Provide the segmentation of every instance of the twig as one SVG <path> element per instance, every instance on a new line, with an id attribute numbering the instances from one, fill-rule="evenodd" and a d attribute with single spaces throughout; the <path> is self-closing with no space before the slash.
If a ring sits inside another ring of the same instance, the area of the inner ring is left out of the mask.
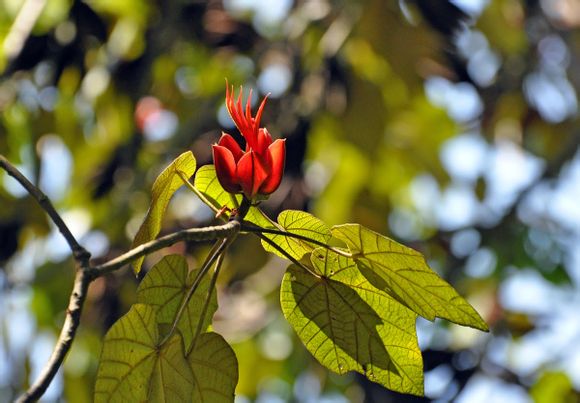
<path id="1" fill-rule="evenodd" d="M 167 335 L 162 340 L 159 345 L 160 346 L 169 340 L 174 333 L 181 318 L 191 298 L 197 289 L 202 279 L 209 270 L 213 264 L 223 253 L 233 238 L 233 235 L 232 238 L 227 238 L 215 244 L 207 258 L 195 278 L 180 306 L 176 314 L 171 327 Z"/>
<path id="2" fill-rule="evenodd" d="M 224 259 L 225 253 L 220 253 L 216 261 L 214 272 L 211 278 L 210 283 L 208 290 L 206 299 L 204 303 L 200 317 L 194 336 L 193 341 L 187 350 L 185 355 L 188 356 L 190 352 L 194 349 L 197 342 L 198 338 L 202 331 L 202 326 L 205 320 L 205 316 L 212 298 L 212 294 L 216 286 L 218 276 Z"/>
<path id="3" fill-rule="evenodd" d="M 59 337 L 52 354 L 48 361 L 45 365 L 42 372 L 33 385 L 21 396 L 17 399 L 17 403 L 32 402 L 39 400 L 51 383 L 58 370 L 62 364 L 73 342 L 78 327 L 80 323 L 81 313 L 91 279 L 86 270 L 80 269 L 76 273 L 73 289 L 70 298 L 65 320 Z"/>
<path id="4" fill-rule="evenodd" d="M 221 258 L 229 246 L 235 239 L 239 233 L 241 223 L 248 212 L 250 207 L 250 201 L 244 198 L 241 205 L 231 217 L 228 223 L 234 225 L 234 231 L 220 242 L 217 242 L 212 248 L 209 254 L 195 278 L 179 308 L 173 321 L 171 329 L 168 333 L 162 340 L 159 345 L 163 344 L 170 339 L 174 332 L 180 319 L 184 312 L 190 300 L 204 275 L 208 272 L 214 262 L 218 261 L 216 268 L 216 276 L 219 271 L 219 267 L 221 263 Z M 215 286 L 215 280 L 212 279 L 213 286 Z M 208 294 L 209 299 L 212 294 Z M 203 317 L 199 322 L 203 321 Z M 199 324 L 198 329 L 199 332 Z"/>
<path id="5" fill-rule="evenodd" d="M 98 277 L 116 270 L 140 257 L 174 244 L 180 241 L 205 241 L 226 238 L 234 233 L 239 232 L 240 226 L 239 222 L 235 221 L 231 221 L 223 225 L 200 228 L 194 228 L 178 231 L 140 245 L 120 256 L 100 265 L 95 266 L 89 269 L 89 271 L 92 277 Z"/>
<path id="6" fill-rule="evenodd" d="M 16 402 L 29 402 L 38 400 L 44 393 L 52 381 L 71 346 L 80 322 L 81 313 L 87 290 L 91 279 L 88 273 L 90 254 L 80 245 L 72 234 L 60 215 L 56 211 L 47 196 L 37 187 L 33 184 L 15 167 L 2 155 L 0 155 L 0 166 L 11 176 L 18 181 L 39 204 L 41 208 L 45 211 L 64 237 L 73 253 L 77 268 L 74 285 L 70 298 L 65 320 L 54 350 L 38 379 Z"/>

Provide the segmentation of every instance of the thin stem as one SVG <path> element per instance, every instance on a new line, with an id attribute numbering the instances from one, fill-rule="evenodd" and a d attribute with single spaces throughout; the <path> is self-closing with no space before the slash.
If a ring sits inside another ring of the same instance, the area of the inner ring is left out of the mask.
<path id="1" fill-rule="evenodd" d="M 230 221 L 222 225 L 200 228 L 192 228 L 175 232 L 140 245 L 118 257 L 100 265 L 92 267 L 89 271 L 93 277 L 98 277 L 116 270 L 140 257 L 168 246 L 170 246 L 180 241 L 205 241 L 226 238 L 239 231 L 241 225 L 236 221 Z"/>
<path id="2" fill-rule="evenodd" d="M 228 244 L 229 238 L 216 242 L 194 280 L 180 306 L 172 323 L 172 325 L 167 335 L 162 340 L 159 345 L 162 345 L 169 340 L 174 333 L 181 318 L 191 298 L 197 289 L 202 279 L 216 260 L 224 251 Z"/>
<path id="3" fill-rule="evenodd" d="M 223 253 L 218 256 L 215 267 L 214 272 L 212 276 L 208 290 L 207 296 L 198 323 L 194 336 L 193 341 L 189 347 L 186 352 L 186 357 L 194 349 L 198 338 L 202 330 L 202 326 L 205 320 L 205 316 L 207 312 L 208 307 L 211 301 L 212 295 L 216 285 L 219 272 L 221 268 L 224 259 L 225 253 Z"/>
<path id="4" fill-rule="evenodd" d="M 235 209 L 239 208 L 239 204 L 237 199 L 235 195 L 230 193 L 229 195 L 233 205 Z"/>
<path id="5" fill-rule="evenodd" d="M 302 268 L 312 275 L 318 278 L 322 276 L 314 272 L 304 264 L 300 262 L 288 253 L 282 248 L 274 242 L 262 234 L 257 232 L 257 236 L 267 243 L 275 249 L 282 254 L 293 263 Z"/>
<path id="6" fill-rule="evenodd" d="M 297 239 L 319 246 L 345 257 L 352 257 L 352 254 L 341 249 L 330 246 L 325 243 L 308 237 L 300 234 L 292 233 L 287 231 L 269 228 L 265 228 L 256 226 L 247 222 L 243 222 L 242 225 L 241 231 L 244 232 L 279 235 Z"/>
<path id="7" fill-rule="evenodd" d="M 184 174 L 184 173 L 178 170 L 177 173 L 180 177 L 185 185 L 192 191 L 209 207 L 216 213 L 220 210 L 217 208 L 207 199 L 203 193 L 198 190 L 189 180 Z"/>
<path id="8" fill-rule="evenodd" d="M 161 345 L 171 338 L 174 333 L 178 323 L 184 312 L 191 298 L 200 284 L 201 280 L 209 270 L 213 263 L 223 255 L 228 247 L 235 239 L 239 233 L 240 223 L 248 212 L 249 208 L 249 202 L 244 198 L 241 205 L 235 214 L 230 219 L 229 223 L 235 226 L 237 230 L 222 240 L 215 243 L 188 291 L 187 295 L 182 302 L 173 322 L 170 330 L 160 343 Z"/>

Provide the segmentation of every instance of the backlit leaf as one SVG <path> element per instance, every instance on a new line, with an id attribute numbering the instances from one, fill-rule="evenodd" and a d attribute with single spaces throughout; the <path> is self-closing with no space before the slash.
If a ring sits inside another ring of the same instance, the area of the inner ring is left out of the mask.
<path id="1" fill-rule="evenodd" d="M 345 242 L 352 253 L 355 261 L 361 272 L 375 287 L 385 291 L 418 314 L 432 321 L 437 317 L 443 318 L 455 323 L 487 331 L 487 325 L 471 305 L 456 292 L 454 288 L 436 274 L 427 264 L 422 254 L 393 240 L 357 224 L 346 224 L 333 227 L 332 232 L 335 237 Z"/>
<path id="2" fill-rule="evenodd" d="M 195 175 L 194 184 L 195 188 L 201 192 L 205 197 L 210 206 L 215 210 L 219 210 L 226 206 L 231 209 L 235 207 L 231 194 L 224 190 L 216 176 L 215 165 L 204 165 L 198 169 Z M 241 200 L 241 195 L 236 195 L 239 204 Z"/>
<path id="3" fill-rule="evenodd" d="M 188 361 L 194 376 L 195 382 L 194 393 L 191 401 L 196 402 L 205 402 L 209 403 L 218 402 L 233 402 L 235 389 L 238 379 L 238 363 L 234 352 L 227 342 L 217 333 L 210 332 L 201 334 L 197 340 L 194 348 L 188 357 Z"/>
<path id="4" fill-rule="evenodd" d="M 195 171 L 196 167 L 196 161 L 191 151 L 187 151 L 178 157 L 158 176 L 153 185 L 152 192 L 152 198 L 148 212 L 136 235 L 131 248 L 133 248 L 156 238 L 161 228 L 161 222 L 166 209 L 172 196 L 184 183 L 179 173 L 185 178 L 191 177 Z M 134 270 L 137 275 L 140 271 L 144 258 L 145 257 L 141 257 L 133 263 Z"/>
<path id="5" fill-rule="evenodd" d="M 291 210 L 285 210 L 280 213 L 278 217 L 278 224 L 277 228 L 292 233 L 307 237 L 326 244 L 332 236 L 329 227 L 319 219 L 312 215 L 303 211 Z M 268 238 L 274 242 L 294 258 L 299 260 L 306 254 L 311 252 L 318 246 L 310 242 L 295 238 L 282 235 L 270 234 L 263 234 Z M 276 254 L 284 258 L 286 257 L 262 239 L 262 244 L 265 250 Z"/>
<path id="6" fill-rule="evenodd" d="M 365 375 L 369 379 L 395 391 L 419 395 L 423 395 L 422 359 L 415 332 L 415 314 L 385 293 L 373 287 L 350 260 L 336 256 L 326 259 L 325 251 L 317 250 L 312 257 L 313 263 L 325 276 L 318 279 L 294 265 L 289 267 L 283 279 L 280 296 L 283 313 L 307 348 L 322 365 L 340 374 L 353 370 Z"/>
<path id="7" fill-rule="evenodd" d="M 160 402 L 190 402 L 194 388 L 193 372 L 184 357 L 180 338 L 177 334 L 160 348 L 157 345 L 159 337 L 154 308 L 143 304 L 134 304 L 130 311 L 112 326 L 105 337 L 95 388 L 95 402 L 120 402 L 137 401 Z"/>
<path id="8" fill-rule="evenodd" d="M 177 333 L 162 346 L 161 350 L 156 352 L 156 357 L 149 387 L 148 402 L 165 402 L 169 403 L 178 402 L 190 402 L 194 387 L 194 378 L 191 370 L 187 370 L 187 362 L 184 357 L 183 349 L 181 339 Z"/>
<path id="9" fill-rule="evenodd" d="M 172 324 L 179 308 L 199 270 L 193 270 L 188 273 L 188 266 L 184 257 L 180 255 L 168 255 L 158 262 L 147 274 L 138 288 L 137 297 L 137 302 L 151 305 L 157 308 L 157 323 L 162 324 Z M 189 351 L 198 325 L 201 319 L 202 323 L 200 330 L 202 332 L 206 330 L 210 324 L 217 307 L 216 292 L 212 292 L 210 300 L 206 303 L 210 281 L 210 276 L 205 276 L 201 281 L 195 292 L 192 296 L 177 326 L 182 335 L 186 351 Z"/>

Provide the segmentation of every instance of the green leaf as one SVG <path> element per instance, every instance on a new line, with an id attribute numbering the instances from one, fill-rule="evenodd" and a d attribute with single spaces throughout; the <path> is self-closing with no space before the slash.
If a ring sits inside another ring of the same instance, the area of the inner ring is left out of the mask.
<path id="1" fill-rule="evenodd" d="M 326 244 L 332 236 L 329 227 L 319 219 L 312 215 L 303 211 L 291 210 L 285 210 L 278 215 L 278 225 L 276 229 L 280 229 L 292 233 L 304 236 Z M 309 242 L 295 238 L 282 235 L 270 234 L 263 234 L 282 248 L 295 259 L 300 260 L 305 254 L 310 253 L 318 246 Z M 274 253 L 283 258 L 287 258 L 285 256 L 262 239 L 262 246 L 266 251 Z"/>
<path id="2" fill-rule="evenodd" d="M 194 183 L 194 187 L 203 194 L 206 199 L 205 202 L 208 202 L 210 207 L 212 207 L 216 210 L 219 210 L 226 206 L 231 209 L 236 207 L 232 199 L 231 194 L 224 190 L 216 176 L 215 165 L 204 165 L 198 169 L 195 175 Z M 239 205 L 241 201 L 241 195 L 235 195 Z"/>
<path id="3" fill-rule="evenodd" d="M 134 304 L 130 311 L 112 326 L 105 337 L 95 388 L 95 402 L 120 402 L 137 401 L 160 402 L 190 402 L 194 388 L 193 372 L 184 357 L 180 338 L 177 334 L 160 348 L 157 345 L 159 336 L 156 321 L 154 307 L 142 304 Z"/>
<path id="4" fill-rule="evenodd" d="M 433 320 L 437 317 L 446 319 L 452 322 L 482 330 L 487 331 L 488 326 L 473 307 L 454 290 L 447 282 L 442 279 L 427 265 L 423 256 L 419 252 L 398 243 L 393 240 L 357 224 L 346 224 L 333 227 L 332 232 L 335 237 L 345 242 L 350 250 L 357 265 L 365 277 L 376 287 L 385 291 L 418 314 L 429 320 Z"/>
<path id="5" fill-rule="evenodd" d="M 137 301 L 157 308 L 157 323 L 162 324 L 172 324 L 179 309 L 199 270 L 193 270 L 188 273 L 188 266 L 185 258 L 180 255 L 167 255 L 150 270 L 141 283 L 137 292 Z M 211 299 L 207 301 L 210 282 L 209 276 L 205 276 L 192 296 L 177 326 L 182 335 L 186 351 L 190 350 L 200 319 L 202 323 L 200 330 L 205 331 L 211 323 L 214 314 L 217 309 L 217 302 L 216 293 L 212 292 Z"/>
<path id="6" fill-rule="evenodd" d="M 162 346 L 160 350 L 155 350 L 155 363 L 151 377 L 148 400 L 150 402 L 165 402 L 169 403 L 178 402 L 190 402 L 194 387 L 194 377 L 190 369 L 187 368 L 187 362 L 184 357 L 181 338 L 176 334 Z"/>
<path id="7" fill-rule="evenodd" d="M 175 191 L 184 184 L 180 174 L 185 178 L 191 177 L 195 171 L 196 167 L 196 161 L 191 151 L 187 151 L 178 157 L 158 176 L 153 185 L 152 192 L 152 198 L 148 212 L 136 235 L 132 245 L 132 249 L 156 238 L 161 228 L 161 221 L 171 198 Z M 144 257 L 139 257 L 133 264 L 134 270 L 137 275 L 140 271 Z"/>
<path id="8" fill-rule="evenodd" d="M 234 352 L 227 342 L 217 333 L 210 332 L 201 334 L 194 348 L 187 358 L 194 376 L 195 382 L 194 393 L 191 401 L 196 402 L 233 402 L 235 389 L 238 381 L 238 363 Z"/>
<path id="9" fill-rule="evenodd" d="M 415 332 L 416 314 L 400 304 L 387 294 L 373 287 L 360 273 L 352 261 L 336 255 L 329 257 L 324 249 L 314 251 L 312 258 L 313 265 L 325 275 L 318 279 L 294 265 L 289 267 L 282 281 L 280 298 L 283 313 L 307 348 L 322 365 L 340 374 L 353 370 L 365 375 L 368 379 L 398 392 L 423 395 L 422 359 Z"/>
<path id="10" fill-rule="evenodd" d="M 531 397 L 535 403 L 571 402 L 578 402 L 578 395 L 570 378 L 566 372 L 549 370 L 540 374 L 539 378 L 531 388 L 530 393 Z"/>
<path id="11" fill-rule="evenodd" d="M 244 219 L 246 221 L 263 228 L 278 229 L 275 222 L 270 219 L 259 207 L 252 206 Z"/>

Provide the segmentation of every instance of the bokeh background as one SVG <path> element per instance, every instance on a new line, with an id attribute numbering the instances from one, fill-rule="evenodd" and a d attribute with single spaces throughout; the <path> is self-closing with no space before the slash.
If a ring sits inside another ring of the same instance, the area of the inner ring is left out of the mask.
<path id="1" fill-rule="evenodd" d="M 220 306 L 214 325 L 234 346 L 241 368 L 236 402 L 406 402 L 410 401 L 509 402 L 580 402 L 580 127 L 577 92 L 580 85 L 580 1 L 572 0 L 400 0 L 233 0 L 215 1 L 179 0 L 0 0 L 0 151 L 48 194 L 70 227 L 98 262 L 126 252 L 149 204 L 149 190 L 157 174 L 181 152 L 192 149 L 200 165 L 211 162 L 210 146 L 223 130 L 237 134 L 224 108 L 225 80 L 254 90 L 254 102 L 271 93 L 262 121 L 275 137 L 287 137 L 288 153 L 285 180 L 263 208 L 273 217 L 284 208 L 306 209 L 331 224 L 356 221 L 424 252 L 431 266 L 468 298 L 493 328 L 489 335 L 439 321 L 418 320 L 418 334 L 425 361 L 425 400 L 392 393 L 358 375 L 337 376 L 322 368 L 305 350 L 279 312 L 278 287 L 286 264 L 262 252 L 255 238 L 241 238 L 229 255 L 219 283 Z M 11 401 L 35 378 L 52 350 L 72 285 L 73 265 L 66 244 L 43 212 L 15 181 L 0 172 L 0 402 Z M 46 394 L 45 401 L 90 402 L 103 334 L 134 302 L 138 281 L 127 267 L 92 284 L 78 336 L 63 368 Z M 188 189 L 180 189 L 171 202 L 162 232 L 213 223 L 212 214 Z M 185 253 L 195 266 L 209 245 L 180 244 L 147 258 L 146 268 L 168 253 Z"/>

